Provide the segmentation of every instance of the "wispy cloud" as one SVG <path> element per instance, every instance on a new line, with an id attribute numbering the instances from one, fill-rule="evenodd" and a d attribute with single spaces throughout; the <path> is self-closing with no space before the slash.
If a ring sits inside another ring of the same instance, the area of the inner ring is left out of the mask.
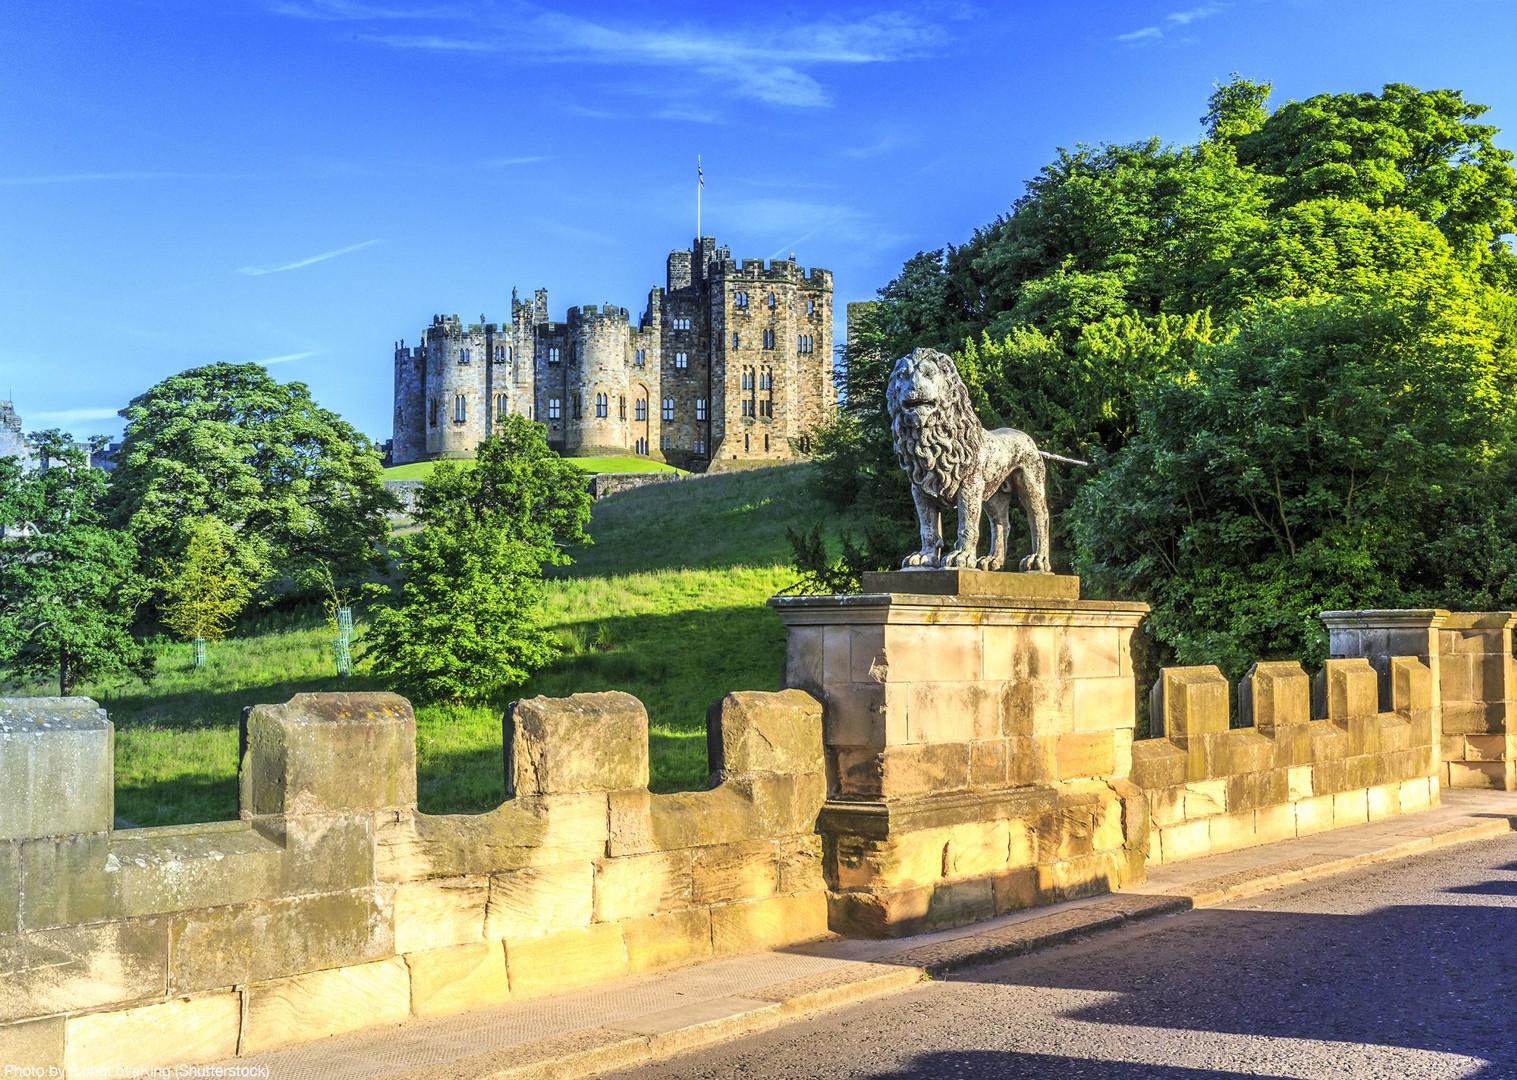
<path id="1" fill-rule="evenodd" d="M 546 156 L 525 156 L 519 157 L 492 159 L 480 162 L 480 167 L 492 169 L 499 168 L 507 168 L 536 163 L 548 160 Z"/>
<path id="2" fill-rule="evenodd" d="M 1164 16 L 1163 26 L 1175 31 L 1196 22 L 1220 13 L 1226 10 L 1227 5 L 1223 3 L 1206 3 L 1199 6 L 1187 9 L 1173 11 Z M 1150 43 L 1165 39 L 1165 29 L 1159 25 L 1151 25 L 1126 33 L 1117 35 L 1114 40 L 1121 43 L 1136 44 Z"/>
<path id="3" fill-rule="evenodd" d="M 266 367 L 301 360 L 318 354 L 313 350 L 299 352 L 286 354 L 261 359 L 253 362 Z"/>
<path id="4" fill-rule="evenodd" d="M 68 424 L 116 419 L 119 415 L 120 406 L 114 408 L 110 407 L 83 407 L 47 412 L 41 412 L 28 415 L 25 420 L 48 424 Z"/>
<path id="5" fill-rule="evenodd" d="M 240 267 L 237 272 L 248 276 L 261 276 L 298 269 L 362 250 L 381 243 L 381 239 L 372 239 L 363 242 L 308 257 L 282 265 L 264 268 L 251 266 Z"/>
<path id="6" fill-rule="evenodd" d="M 808 20 L 776 19 L 728 29 L 695 23 L 652 25 L 644 19 L 605 21 L 529 6 L 471 11 L 450 7 L 432 7 L 431 24 L 407 33 L 383 24 L 402 17 L 395 9 L 345 0 L 287 0 L 272 7 L 276 13 L 312 19 L 373 23 L 372 30 L 357 37 L 389 48 L 460 53 L 508 52 L 517 61 L 651 67 L 687 72 L 708 81 L 717 80 L 737 97 L 796 108 L 819 108 L 831 104 L 831 95 L 812 70 L 832 66 L 888 63 L 931 54 L 943 47 L 947 33 L 937 24 L 909 11 L 886 11 L 853 18 L 827 16 Z"/>
<path id="7" fill-rule="evenodd" d="M 1222 11 L 1224 6 L 1220 4 L 1207 4 L 1188 10 L 1172 12 L 1166 16 L 1166 21 L 1179 26 L 1184 26 L 1201 19 L 1207 18 Z"/>
<path id="8" fill-rule="evenodd" d="M 1149 26 L 1128 33 L 1117 35 L 1115 40 L 1119 42 L 1131 43 L 1155 40 L 1162 38 L 1162 31 L 1157 26 Z"/>

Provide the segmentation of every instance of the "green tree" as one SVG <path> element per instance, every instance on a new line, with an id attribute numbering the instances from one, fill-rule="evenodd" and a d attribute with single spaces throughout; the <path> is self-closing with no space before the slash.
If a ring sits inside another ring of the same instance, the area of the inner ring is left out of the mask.
<path id="1" fill-rule="evenodd" d="M 135 570 L 135 547 L 129 535 L 104 526 L 101 509 L 105 488 L 104 473 L 89 466 L 89 453 L 59 431 L 32 434 L 43 468 L 25 471 L 14 458 L 0 459 L 0 520 L 7 523 L 0 540 L 0 668 L 10 678 L 57 677 L 60 695 L 70 695 L 77 681 L 127 676 L 147 679 L 152 673 L 152 654 L 130 634 L 136 608 L 147 598 L 147 584 Z"/>
<path id="2" fill-rule="evenodd" d="M 1492 325 L 1493 297 L 1453 289 L 1409 299 L 1332 298 L 1260 304 L 1229 341 L 1199 348 L 1192 368 L 1155 381 L 1141 396 L 1138 430 L 1112 464 L 1078 493 L 1073 518 L 1078 570 L 1098 592 L 1145 599 L 1154 606 L 1149 631 L 1182 663 L 1218 663 L 1236 677 L 1255 659 L 1296 656 L 1320 660 L 1326 644 L 1315 614 L 1326 608 L 1395 606 L 1439 596 L 1501 592 L 1489 573 L 1517 557 L 1517 534 L 1483 534 L 1492 547 L 1485 565 L 1457 568 L 1438 553 L 1472 495 L 1490 495 L 1494 478 L 1511 476 L 1512 428 L 1517 419 L 1517 358 Z"/>
<path id="3" fill-rule="evenodd" d="M 397 596 L 376 606 L 360 659 L 379 677 L 425 701 L 458 701 L 485 698 L 502 686 L 517 684 L 558 654 L 557 642 L 537 623 L 544 565 L 567 563 L 566 544 L 589 542 L 584 527 L 589 518 L 590 499 L 582 473 L 548 450 L 542 427 L 514 415 L 480 445 L 475 462 L 440 462 L 422 487 L 417 516 L 421 532 L 396 540 L 395 549 L 404 579 Z"/>
<path id="4" fill-rule="evenodd" d="M 128 423 L 110 486 L 111 520 L 137 536 L 147 568 L 176 563 L 188 544 L 193 521 L 212 515 L 235 530 L 239 551 L 254 580 L 314 592 L 329 570 L 342 580 L 361 578 L 379 563 L 378 547 L 388 533 L 387 511 L 396 504 L 383 486 L 380 456 L 366 438 L 334 414 L 316 405 L 303 383 L 278 383 L 259 365 L 212 364 L 169 377 L 136 398 L 122 412 Z"/>
<path id="5" fill-rule="evenodd" d="M 258 583 L 250 574 L 254 571 L 240 555 L 233 530 L 226 523 L 206 516 L 193 523 L 183 554 L 175 565 L 162 567 L 159 576 L 163 593 L 162 617 L 165 624 L 182 638 L 213 641 L 223 639 L 251 597 Z"/>

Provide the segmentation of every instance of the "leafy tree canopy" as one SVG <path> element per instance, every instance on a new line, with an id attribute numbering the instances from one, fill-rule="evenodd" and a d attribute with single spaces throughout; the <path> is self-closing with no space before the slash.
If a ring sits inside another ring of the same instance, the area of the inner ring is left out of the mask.
<path id="1" fill-rule="evenodd" d="M 77 680 L 122 677 L 150 678 L 153 655 L 132 637 L 130 629 L 137 607 L 147 596 L 147 585 L 135 570 L 136 549 L 128 535 L 105 526 L 100 508 L 105 490 L 104 473 L 89 466 L 87 451 L 56 430 L 31 434 L 45 469 L 23 470 L 15 458 L 0 458 L 0 592 L 0 669 L 10 678 L 57 677 L 60 695 L 70 695 Z"/>
<path id="2" fill-rule="evenodd" d="M 183 638 L 215 641 L 225 637 L 257 588 L 252 569 L 239 563 L 239 550 L 232 528 L 214 518 L 205 516 L 191 526 L 188 542 L 177 563 L 161 567 L 159 576 L 164 597 L 162 616 L 164 624 Z"/>
<path id="3" fill-rule="evenodd" d="M 404 579 L 396 597 L 376 607 L 364 645 L 363 660 L 377 676 L 425 701 L 483 700 L 501 687 L 519 683 L 558 654 L 557 641 L 537 623 L 544 565 L 568 563 L 563 545 L 589 541 L 583 529 L 589 518 L 590 499 L 582 473 L 548 450 L 543 428 L 523 417 L 513 416 L 502 422 L 497 433 L 480 444 L 475 462 L 439 462 L 421 489 L 417 518 L 423 527 L 418 535 L 399 538 L 394 545 Z"/>
<path id="4" fill-rule="evenodd" d="M 276 382 L 259 364 L 218 364 L 197 368 L 169 377 L 133 400 L 123 412 L 128 423 L 110 488 L 112 521 L 134 532 L 151 567 L 177 559 L 188 543 L 192 523 L 201 516 L 213 516 L 233 529 L 242 562 L 259 582 L 275 578 L 309 589 L 330 569 L 341 578 L 362 575 L 375 563 L 377 546 L 389 532 L 385 512 L 395 504 L 383 486 L 380 456 L 367 439 L 336 415 L 315 404 L 304 384 Z"/>

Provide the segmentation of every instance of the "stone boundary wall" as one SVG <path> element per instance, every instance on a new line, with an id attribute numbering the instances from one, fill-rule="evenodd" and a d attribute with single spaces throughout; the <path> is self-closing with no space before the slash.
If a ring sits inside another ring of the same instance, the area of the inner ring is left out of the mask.
<path id="1" fill-rule="evenodd" d="M 1389 712 L 1379 709 L 1379 675 L 1365 658 L 1328 660 L 1318 685 L 1324 719 L 1313 719 L 1311 679 L 1296 661 L 1257 663 L 1239 687 L 1239 713 L 1245 727 L 1229 729 L 1229 683 L 1215 666 L 1165 669 L 1154 689 L 1153 715 L 1164 736 L 1134 743 L 1131 779 L 1146 792 L 1149 808 L 1148 863 L 1155 864 L 1215 854 L 1424 809 L 1439 802 L 1440 790 L 1432 673 L 1419 659 L 1399 657 L 1388 660 Z"/>
<path id="2" fill-rule="evenodd" d="M 590 478 L 589 489 L 593 499 L 598 500 L 622 492 L 659 484 L 682 481 L 701 474 L 685 474 L 658 471 L 654 472 L 620 473 L 607 473 L 595 474 Z"/>
<path id="3" fill-rule="evenodd" d="M 820 705 L 804 692 L 732 693 L 707 718 L 714 787 L 697 793 L 649 794 L 647 713 L 629 694 L 607 693 L 520 702 L 509 717 L 506 762 L 512 798 L 483 815 L 425 815 L 416 809 L 415 722 L 409 703 L 391 694 L 301 694 L 282 706 L 256 706 L 244 712 L 239 822 L 113 831 L 113 729 L 101 708 L 82 698 L 0 700 L 0 1061 L 54 1075 L 169 1066 L 255 1053 L 365 1027 L 546 994 L 630 973 L 817 938 L 828 931 L 816 822 L 823 796 Z"/>

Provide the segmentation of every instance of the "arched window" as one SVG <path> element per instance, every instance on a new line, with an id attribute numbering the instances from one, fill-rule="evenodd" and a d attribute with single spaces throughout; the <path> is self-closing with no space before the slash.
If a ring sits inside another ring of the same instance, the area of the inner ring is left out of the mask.
<path id="1" fill-rule="evenodd" d="M 454 422 L 460 424 L 466 422 L 466 399 L 464 395 L 460 394 L 455 396 L 455 409 Z"/>
<path id="2" fill-rule="evenodd" d="M 674 418 L 674 400 L 672 396 L 663 398 L 662 409 L 662 420 L 671 422 Z"/>
<path id="3" fill-rule="evenodd" d="M 596 398 L 596 418 L 608 418 L 608 396 L 604 393 L 597 393 Z"/>

